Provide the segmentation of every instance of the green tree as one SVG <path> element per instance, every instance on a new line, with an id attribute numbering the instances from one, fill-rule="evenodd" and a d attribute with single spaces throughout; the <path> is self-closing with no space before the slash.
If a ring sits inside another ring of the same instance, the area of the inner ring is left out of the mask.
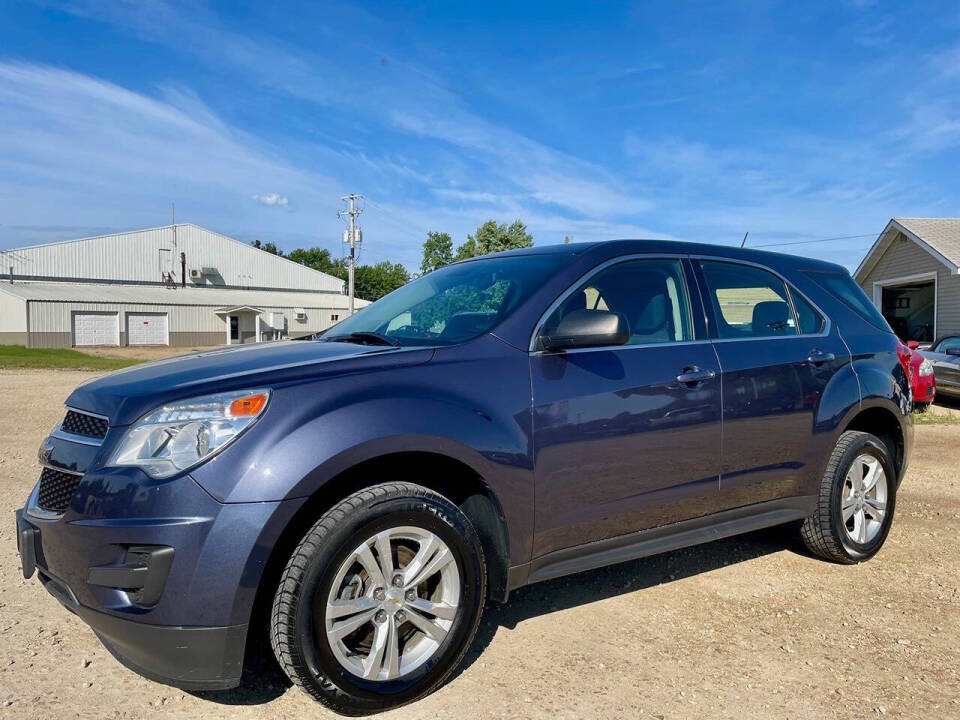
<path id="1" fill-rule="evenodd" d="M 383 261 L 374 265 L 359 265 L 355 267 L 354 283 L 356 296 L 366 300 L 376 300 L 410 281 L 411 277 L 403 265 Z M 290 260 L 336 277 L 346 282 L 348 278 L 347 260 L 343 258 L 334 258 L 329 250 L 317 247 L 295 249 L 286 256 Z"/>
<path id="2" fill-rule="evenodd" d="M 299 248 L 290 252 L 286 257 L 291 260 L 311 268 L 334 276 L 344 280 L 348 279 L 346 261 L 341 258 L 333 258 L 329 250 L 317 247 L 311 248 Z"/>
<path id="3" fill-rule="evenodd" d="M 458 248 L 454 260 L 460 260 L 518 248 L 532 247 L 533 240 L 524 223 L 518 219 L 508 226 L 504 223 L 499 224 L 494 220 L 489 220 L 479 226 L 474 235 L 468 235 L 468 240 Z"/>
<path id="4" fill-rule="evenodd" d="M 395 290 L 410 281 L 410 276 L 403 265 L 383 261 L 373 265 L 360 265 L 355 268 L 355 296 L 368 300 L 374 301 Z"/>
<path id="5" fill-rule="evenodd" d="M 449 264 L 453 261 L 453 243 L 450 235 L 446 233 L 429 231 L 426 240 L 423 244 L 423 256 L 421 266 L 421 274 L 425 274 Z"/>
<path id="6" fill-rule="evenodd" d="M 260 240 L 255 240 L 250 243 L 255 248 L 263 250 L 266 252 L 282 257 L 283 253 L 273 242 L 269 242 L 262 244 Z"/>

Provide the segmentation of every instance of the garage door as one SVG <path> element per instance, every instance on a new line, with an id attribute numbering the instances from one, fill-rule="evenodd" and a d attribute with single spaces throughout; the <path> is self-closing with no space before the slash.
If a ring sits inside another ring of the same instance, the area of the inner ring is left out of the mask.
<path id="1" fill-rule="evenodd" d="M 119 319 L 117 313 L 75 313 L 73 317 L 74 325 L 74 344 L 78 346 L 93 345 L 119 345 Z"/>
<path id="2" fill-rule="evenodd" d="M 167 328 L 167 313 L 127 313 L 127 320 L 128 332 L 127 341 L 129 345 L 168 345 Z"/>

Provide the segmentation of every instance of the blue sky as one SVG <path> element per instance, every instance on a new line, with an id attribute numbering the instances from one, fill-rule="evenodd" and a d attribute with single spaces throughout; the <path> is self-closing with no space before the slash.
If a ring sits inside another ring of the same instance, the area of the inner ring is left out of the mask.
<path id="1" fill-rule="evenodd" d="M 147 2 L 12 2 L 0 7 L 0 248 L 168 223 L 172 199 L 178 217 L 245 240 L 273 241 L 285 249 L 316 244 L 340 253 L 339 195 L 365 193 L 363 261 L 395 260 L 415 269 L 426 230 L 445 230 L 459 242 L 482 221 L 524 219 L 538 243 L 634 237 L 662 237 L 737 244 L 748 229 L 753 247 L 865 234 L 872 237 L 776 247 L 854 266 L 891 216 L 960 216 L 960 8 L 953 2 L 609 2 L 368 2 L 358 4 Z"/>

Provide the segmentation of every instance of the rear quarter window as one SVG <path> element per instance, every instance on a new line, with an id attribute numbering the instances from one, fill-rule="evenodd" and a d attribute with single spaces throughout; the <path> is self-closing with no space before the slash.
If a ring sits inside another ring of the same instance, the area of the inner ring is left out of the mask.
<path id="1" fill-rule="evenodd" d="M 883 330 L 892 332 L 888 323 L 879 310 L 869 299 L 863 291 L 850 275 L 846 273 L 825 271 L 803 271 L 805 275 L 857 313 L 868 322 Z"/>

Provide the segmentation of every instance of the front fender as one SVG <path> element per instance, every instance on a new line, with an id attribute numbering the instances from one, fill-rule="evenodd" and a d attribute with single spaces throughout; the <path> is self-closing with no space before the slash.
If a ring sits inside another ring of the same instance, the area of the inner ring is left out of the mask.
<path id="1" fill-rule="evenodd" d="M 473 346 L 470 352 L 415 368 L 333 379 L 275 389 L 266 415 L 232 446 L 190 474 L 218 501 L 227 503 L 274 502 L 311 496 L 337 475 L 366 460 L 398 452 L 427 452 L 440 454 L 465 464 L 484 480 L 503 510 L 512 550 L 523 558 L 532 532 L 533 484 L 530 438 L 529 379 L 524 354 L 511 350 L 504 352 L 501 342 L 492 339 L 493 346 Z M 392 477 L 417 483 L 417 477 Z"/>

